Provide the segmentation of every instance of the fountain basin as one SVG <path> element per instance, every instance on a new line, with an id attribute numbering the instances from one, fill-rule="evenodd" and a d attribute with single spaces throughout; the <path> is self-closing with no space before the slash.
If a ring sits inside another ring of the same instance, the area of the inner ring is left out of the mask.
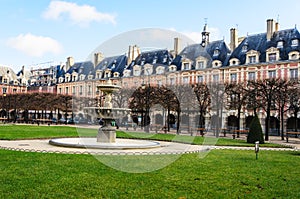
<path id="1" fill-rule="evenodd" d="M 57 146 L 66 147 L 77 148 L 98 149 L 106 149 L 110 150 L 115 149 L 148 149 L 152 148 L 161 147 L 160 143 L 158 142 L 146 140 L 123 139 L 116 139 L 116 142 L 112 143 L 97 142 L 97 139 L 93 138 L 57 138 L 49 140 L 49 144 Z"/>

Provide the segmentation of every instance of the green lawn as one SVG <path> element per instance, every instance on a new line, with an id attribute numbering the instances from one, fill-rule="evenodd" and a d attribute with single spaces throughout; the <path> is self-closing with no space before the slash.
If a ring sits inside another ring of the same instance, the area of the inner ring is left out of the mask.
<path id="1" fill-rule="evenodd" d="M 213 150 L 203 159 L 199 158 L 198 154 L 189 154 L 183 155 L 175 162 L 159 170 L 147 173 L 127 173 L 115 170 L 103 164 L 91 155 L 78 155 L 56 154 L 32 153 L 0 150 L 0 198 L 123 198 L 244 198 L 300 198 L 300 152 L 260 151 L 259 160 L 255 160 L 255 154 L 251 151 L 229 150 Z"/>
<path id="2" fill-rule="evenodd" d="M 131 173 L 121 172 L 122 168 L 131 168 L 132 172 L 142 170 L 159 160 L 162 164 L 172 159 L 175 155 L 129 156 L 103 156 L 36 153 L 0 150 L 0 198 L 136 198 L 300 198 L 300 152 L 284 151 L 260 151 L 258 160 L 256 160 L 254 151 L 232 150 L 212 150 L 203 159 L 199 153 L 193 154 L 178 155 L 171 163 L 145 173 Z M 85 136 L 95 136 L 98 129 L 77 129 L 73 127 L 64 126 L 0 125 L 0 139 L 6 139 L 10 140 L 19 139 Z M 201 137 L 180 136 L 165 134 L 125 133 L 118 131 L 118 137 L 156 139 L 168 141 L 190 142 L 194 144 L 201 144 L 205 139 Z M 228 145 L 247 146 L 246 141 L 220 138 L 216 145 Z"/>

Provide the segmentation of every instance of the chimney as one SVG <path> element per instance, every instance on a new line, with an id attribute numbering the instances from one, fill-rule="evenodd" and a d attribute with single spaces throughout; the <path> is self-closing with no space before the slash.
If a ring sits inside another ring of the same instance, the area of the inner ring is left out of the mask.
<path id="1" fill-rule="evenodd" d="M 103 54 L 100 52 L 96 53 L 94 55 L 94 67 L 96 67 L 104 58 Z"/>
<path id="2" fill-rule="evenodd" d="M 129 46 L 128 57 L 127 61 L 127 65 L 128 65 L 140 55 L 140 50 L 138 46 L 136 45 L 132 46 Z"/>
<path id="3" fill-rule="evenodd" d="M 68 71 L 70 67 L 72 67 L 74 64 L 74 58 L 73 57 L 69 57 L 67 58 L 66 67 L 66 71 Z"/>
<path id="4" fill-rule="evenodd" d="M 276 22 L 275 25 L 275 32 L 279 31 L 280 27 L 279 22 Z"/>
<path id="5" fill-rule="evenodd" d="M 275 31 L 275 24 L 273 19 L 268 19 L 267 22 L 267 41 L 270 41 L 272 38 L 273 34 Z"/>
<path id="6" fill-rule="evenodd" d="M 178 55 L 180 53 L 181 49 L 181 39 L 177 37 L 178 38 L 174 38 L 174 50 L 175 56 L 174 57 Z"/>
<path id="7" fill-rule="evenodd" d="M 237 46 L 238 44 L 238 32 L 236 28 L 231 28 L 230 31 L 230 48 L 232 52 Z"/>

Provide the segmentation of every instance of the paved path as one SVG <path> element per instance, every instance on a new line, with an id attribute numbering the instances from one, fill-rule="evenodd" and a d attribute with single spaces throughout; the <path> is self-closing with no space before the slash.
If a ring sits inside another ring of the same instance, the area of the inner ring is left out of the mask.
<path id="1" fill-rule="evenodd" d="M 49 144 L 49 139 L 36 139 L 34 140 L 20 140 L 14 141 L 0 140 L 0 149 L 20 151 L 30 152 L 53 153 L 83 154 L 111 155 L 144 155 L 167 154 L 178 154 L 191 153 L 204 152 L 213 149 L 222 149 L 245 150 L 254 150 L 254 147 L 243 147 L 221 146 L 215 146 L 195 145 L 185 144 L 173 142 L 163 142 L 159 141 L 163 147 L 148 149 L 141 149 L 119 150 L 95 149 L 75 148 L 71 148 L 55 146 Z M 300 150 L 294 146 L 294 148 L 267 148 L 261 147 L 260 150 L 265 150 L 288 151 Z M 277 140 L 273 139 L 274 142 L 280 142 Z M 294 144 L 293 143 L 291 141 L 290 145 Z"/>

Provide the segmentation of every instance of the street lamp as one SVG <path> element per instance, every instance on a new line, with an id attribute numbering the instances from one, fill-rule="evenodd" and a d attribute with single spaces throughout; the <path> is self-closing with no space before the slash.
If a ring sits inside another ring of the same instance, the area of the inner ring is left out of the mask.
<path id="1" fill-rule="evenodd" d="M 7 113 L 6 100 L 6 93 L 3 93 L 3 98 L 4 96 L 3 101 L 3 106 L 5 110 L 5 117 L 7 117 Z"/>

